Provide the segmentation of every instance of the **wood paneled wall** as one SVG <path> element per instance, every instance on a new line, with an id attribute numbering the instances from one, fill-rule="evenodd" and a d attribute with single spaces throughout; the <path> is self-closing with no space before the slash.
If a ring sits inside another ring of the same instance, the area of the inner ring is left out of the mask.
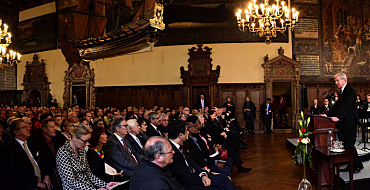
<path id="1" fill-rule="evenodd" d="M 183 85 L 170 85 L 166 86 L 141 86 L 119 87 L 99 87 L 95 88 L 96 98 L 96 106 L 112 106 L 120 108 L 130 106 L 144 106 L 147 108 L 151 108 L 155 105 L 160 106 L 164 106 L 169 107 L 173 109 L 177 108 L 181 105 L 183 105 Z"/>
<path id="2" fill-rule="evenodd" d="M 302 101 L 302 105 L 305 105 L 305 102 L 307 102 L 308 107 L 303 107 L 305 111 L 309 111 L 310 108 L 313 104 L 313 100 L 318 98 L 318 102 L 320 106 L 323 105 L 323 100 L 327 97 L 328 93 L 332 93 L 337 92 L 339 93 L 339 89 L 332 83 L 305 83 L 301 86 L 303 86 L 303 91 L 306 87 L 307 92 L 306 96 L 304 92 L 303 93 L 302 91 L 303 96 Z M 355 89 L 357 94 L 361 94 L 360 95 L 363 100 L 365 99 L 367 94 L 370 94 L 370 87 L 369 83 L 353 83 L 349 82 Z"/>
<path id="3" fill-rule="evenodd" d="M 249 96 L 254 103 L 257 109 L 256 111 L 255 128 L 256 131 L 263 131 L 262 121 L 260 117 L 260 106 L 265 100 L 265 91 L 264 84 L 218 84 L 217 87 L 216 100 L 215 105 L 222 106 L 226 102 L 226 98 L 229 96 L 234 103 L 236 108 L 236 118 L 239 122 L 242 127 L 246 127 L 246 122 L 244 116 L 242 108 L 245 101 L 246 96 Z"/>
<path id="4" fill-rule="evenodd" d="M 5 105 L 10 105 L 13 100 L 14 105 L 19 105 L 21 104 L 21 100 L 22 90 L 12 90 L 10 91 L 0 91 L 0 106 L 2 103 L 5 107 Z"/>
<path id="5" fill-rule="evenodd" d="M 188 106 L 184 99 L 184 85 L 164 85 L 162 86 L 143 86 L 121 87 L 99 87 L 95 88 L 96 96 L 96 106 L 112 106 L 120 108 L 130 106 L 128 105 L 137 106 L 144 106 L 151 109 L 154 105 L 168 107 L 175 109 L 182 105 Z M 257 108 L 257 116 L 255 122 L 255 127 L 256 131 L 262 130 L 262 122 L 260 122 L 259 106 L 263 103 L 265 98 L 264 91 L 264 84 L 217 84 L 215 95 L 215 106 L 222 106 L 225 102 L 227 97 L 231 97 L 236 107 L 236 116 L 242 127 L 246 126 L 242 109 L 245 99 L 248 95 L 255 104 Z"/>

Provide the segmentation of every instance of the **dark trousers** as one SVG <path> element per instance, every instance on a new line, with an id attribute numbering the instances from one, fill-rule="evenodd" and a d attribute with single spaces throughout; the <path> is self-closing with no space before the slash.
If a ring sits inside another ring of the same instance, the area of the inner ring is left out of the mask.
<path id="1" fill-rule="evenodd" d="M 266 131 L 266 133 L 269 133 L 267 134 L 271 133 L 271 115 L 269 116 L 265 115 L 264 117 L 263 115 L 263 123 L 265 127 Z"/>
<path id="2" fill-rule="evenodd" d="M 246 123 L 247 125 L 248 131 L 253 131 L 255 130 L 254 125 L 254 119 L 252 115 L 247 115 L 245 114 Z"/>
<path id="3" fill-rule="evenodd" d="M 354 157 L 353 159 L 354 169 L 361 168 L 363 167 L 363 165 L 358 155 L 357 150 L 355 147 L 356 137 L 356 130 L 351 131 L 353 132 L 349 131 L 342 131 L 338 133 L 339 140 L 344 142 L 343 143 L 345 148 L 349 148 L 354 150 Z"/>

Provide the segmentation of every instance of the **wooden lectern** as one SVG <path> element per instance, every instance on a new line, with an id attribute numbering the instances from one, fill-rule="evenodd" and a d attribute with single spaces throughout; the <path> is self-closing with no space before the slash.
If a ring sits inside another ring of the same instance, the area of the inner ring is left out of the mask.
<path id="1" fill-rule="evenodd" d="M 310 137 L 313 146 L 312 157 L 312 161 L 314 170 L 310 169 L 309 177 L 312 182 L 318 186 L 330 185 L 328 173 L 329 175 L 329 163 L 319 159 L 318 153 L 316 149 L 319 148 L 328 148 L 328 143 L 329 131 L 332 131 L 333 136 L 335 141 L 336 136 L 335 133 L 339 131 L 335 129 L 335 123 L 330 118 L 322 116 L 316 115 L 308 115 L 310 118 L 309 130 L 313 133 Z"/>

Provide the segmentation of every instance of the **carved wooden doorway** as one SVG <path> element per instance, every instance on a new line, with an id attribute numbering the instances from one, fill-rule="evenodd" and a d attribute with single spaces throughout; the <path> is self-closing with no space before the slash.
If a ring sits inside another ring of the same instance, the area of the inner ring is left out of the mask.
<path id="1" fill-rule="evenodd" d="M 300 72 L 301 64 L 293 59 L 289 58 L 284 55 L 284 51 L 281 47 L 278 51 L 280 55 L 270 60 L 269 59 L 267 54 L 265 58 L 265 63 L 262 65 L 264 69 L 264 76 L 266 93 L 266 98 L 271 98 L 273 101 L 274 120 L 273 125 L 273 131 L 279 133 L 291 133 L 297 126 L 297 122 L 300 116 L 299 103 L 299 92 Z M 280 124 L 280 115 L 282 115 L 282 121 Z"/>
<path id="2" fill-rule="evenodd" d="M 65 106 L 70 107 L 73 103 L 73 95 L 76 95 L 78 99 L 78 103 L 80 107 L 90 106 L 94 106 L 96 97 L 95 98 L 94 81 L 95 77 L 94 70 L 89 67 L 89 63 L 81 61 L 81 63 L 75 64 L 68 69 L 65 73 L 66 73 L 64 81 L 65 81 L 65 88 L 63 98 Z"/>
<path id="3" fill-rule="evenodd" d="M 183 105 L 187 106 L 194 107 L 196 101 L 198 100 L 201 93 L 205 94 L 205 99 L 209 102 L 209 106 L 212 107 L 215 102 L 215 95 L 216 87 L 220 73 L 220 66 L 218 65 L 215 70 L 212 70 L 212 58 L 210 57 L 212 49 L 207 46 L 203 48 L 202 45 L 197 45 L 197 49 L 196 47 L 191 48 L 188 53 L 190 57 L 188 61 L 188 71 L 185 71 L 183 65 L 180 69 L 181 73 L 181 77 L 184 85 L 184 92 L 183 90 L 184 98 Z"/>

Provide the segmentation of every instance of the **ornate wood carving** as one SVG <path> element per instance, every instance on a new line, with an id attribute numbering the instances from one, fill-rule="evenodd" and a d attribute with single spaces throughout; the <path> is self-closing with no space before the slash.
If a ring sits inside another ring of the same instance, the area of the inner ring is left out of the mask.
<path id="1" fill-rule="evenodd" d="M 262 65 L 265 71 L 264 78 L 266 85 L 266 98 L 272 98 L 272 82 L 276 81 L 283 82 L 292 82 L 293 86 L 292 92 L 292 123 L 295 127 L 300 114 L 299 98 L 300 76 L 300 69 L 302 65 L 298 62 L 284 55 L 284 49 L 280 48 L 278 51 L 279 55 L 271 60 L 270 61 L 268 55 L 265 56 L 264 61 Z"/>
<path id="2" fill-rule="evenodd" d="M 216 87 L 220 73 L 220 67 L 218 64 L 215 70 L 212 70 L 212 58 L 210 57 L 212 48 L 205 46 L 204 49 L 200 43 L 197 47 L 193 47 L 189 49 L 189 53 L 190 58 L 188 60 L 189 64 L 188 65 L 188 71 L 185 71 L 184 66 L 180 67 L 182 81 L 185 86 L 184 89 L 184 105 L 193 106 L 196 100 L 194 96 L 198 96 L 200 94 L 195 94 L 193 87 L 208 87 L 209 97 L 206 97 L 209 101 L 210 106 L 213 106 L 215 102 L 215 94 L 217 89 Z"/>
<path id="3" fill-rule="evenodd" d="M 72 87 L 75 86 L 82 86 L 86 87 L 86 100 L 85 105 L 88 106 L 94 106 L 96 98 L 94 86 L 95 82 L 95 78 L 94 69 L 91 69 L 88 62 L 81 61 L 80 63 L 74 64 L 66 71 L 65 72 L 65 79 L 64 77 L 65 85 L 64 93 L 63 95 L 64 105 L 71 106 L 72 102 Z"/>
<path id="4" fill-rule="evenodd" d="M 45 71 L 45 63 L 43 59 L 42 58 L 40 63 L 39 58 L 37 54 L 34 54 L 33 59 L 31 63 L 27 61 L 26 64 L 26 70 L 24 76 L 22 86 L 23 84 L 24 88 L 21 99 L 22 102 L 29 98 L 30 92 L 34 91 L 38 91 L 40 94 L 41 107 L 46 105 L 46 101 L 50 91 L 50 82 L 48 82 L 48 78 Z M 36 101 L 35 99 L 34 102 Z"/>

